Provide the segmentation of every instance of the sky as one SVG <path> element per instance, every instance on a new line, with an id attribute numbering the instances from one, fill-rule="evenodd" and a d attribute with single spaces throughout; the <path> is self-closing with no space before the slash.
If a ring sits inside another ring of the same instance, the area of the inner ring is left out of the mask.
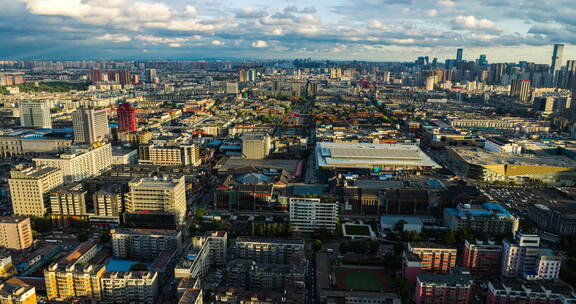
<path id="1" fill-rule="evenodd" d="M 524 60 L 540 63 L 550 63 L 554 43 L 565 43 L 563 62 L 576 58 L 576 0 L 259 0 L 28 0 L 0 0 L 0 60 L 61 59 L 67 60 L 86 59 L 284 59 L 304 58 L 342 60 L 393 61 L 413 61 L 419 56 L 437 57 L 441 60 L 455 58 L 456 48 L 464 48 L 464 59 L 473 60 L 486 53 L 489 62 L 516 62 Z"/>

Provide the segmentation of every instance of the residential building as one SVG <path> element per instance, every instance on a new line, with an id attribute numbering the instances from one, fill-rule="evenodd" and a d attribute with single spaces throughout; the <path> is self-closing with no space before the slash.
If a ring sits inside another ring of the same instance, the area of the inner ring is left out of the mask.
<path id="1" fill-rule="evenodd" d="M 0 284 L 0 304 L 36 304 L 37 302 L 36 290 L 35 287 L 29 285 L 4 282 Z"/>
<path id="2" fill-rule="evenodd" d="M 51 105 L 49 101 L 45 100 L 28 100 L 20 102 L 20 122 L 22 127 L 28 127 L 35 128 L 48 129 L 52 128 L 51 116 L 50 109 Z"/>
<path id="3" fill-rule="evenodd" d="M 108 184 L 103 188 L 94 193 L 93 198 L 94 208 L 94 212 L 99 216 L 110 217 L 114 217 L 118 218 L 124 211 L 124 195 L 123 186 L 116 184 Z"/>
<path id="4" fill-rule="evenodd" d="M 464 246 L 462 266 L 469 269 L 474 278 L 479 278 L 483 279 L 497 277 L 499 276 L 501 268 L 502 254 L 502 245 L 492 241 L 466 240 Z"/>
<path id="5" fill-rule="evenodd" d="M 16 274 L 16 269 L 12 261 L 12 257 L 9 255 L 5 255 L 7 256 L 0 256 L 0 278 L 2 279 L 6 279 Z"/>
<path id="6" fill-rule="evenodd" d="M 289 216 L 291 227 L 296 231 L 309 232 L 313 232 L 320 229 L 335 230 L 338 217 L 338 201 L 323 201 L 319 198 L 290 197 L 289 200 Z"/>
<path id="7" fill-rule="evenodd" d="M 62 185 L 54 189 L 50 193 L 50 198 L 51 214 L 58 216 L 81 216 L 87 214 L 86 200 L 87 192 L 81 183 L 71 183 Z"/>
<path id="8" fill-rule="evenodd" d="M 139 145 L 139 155 L 140 163 L 144 164 L 163 165 L 186 165 L 197 166 L 201 165 L 201 151 L 199 146 L 195 144 L 175 143 L 167 143 L 163 144 L 157 144 Z"/>
<path id="9" fill-rule="evenodd" d="M 212 232 L 208 232 L 203 236 L 197 236 L 192 239 L 192 248 L 184 254 L 184 256 L 174 269 L 175 278 L 185 278 L 202 279 L 208 272 L 209 268 L 213 265 L 222 265 L 226 262 L 227 252 L 227 233 L 223 231 L 214 231 Z"/>
<path id="10" fill-rule="evenodd" d="M 103 141 L 109 136 L 108 117 L 106 109 L 97 109 L 80 107 L 72 114 L 74 133 L 74 139 L 75 143 L 79 143 L 90 144 Z"/>
<path id="11" fill-rule="evenodd" d="M 472 231 L 481 232 L 492 235 L 507 233 L 515 233 L 518 229 L 519 219 L 512 214 L 498 203 L 484 203 L 482 204 L 460 204 L 455 208 L 446 208 L 444 211 L 444 224 L 450 229 L 454 231 L 462 230 L 466 229 Z"/>
<path id="12" fill-rule="evenodd" d="M 30 215 L 42 217 L 47 213 L 48 192 L 50 191 L 63 183 L 63 172 L 58 168 L 40 165 L 42 166 L 30 167 L 18 166 L 10 171 L 10 177 L 8 180 L 12 204 L 12 210 L 15 215 Z"/>
<path id="13" fill-rule="evenodd" d="M 554 281 L 530 281 L 508 280 L 502 281 L 489 281 L 486 299 L 486 304 L 515 303 L 527 303 L 550 304 L 567 304 L 576 302 L 576 295 L 571 286 L 562 282 Z"/>
<path id="14" fill-rule="evenodd" d="M 165 178 L 161 179 L 155 178 L 134 178 L 129 183 L 129 191 L 126 195 L 125 200 L 125 210 L 130 213 L 149 212 L 161 212 L 175 215 L 176 219 L 176 224 L 180 225 L 184 223 L 184 219 L 186 214 L 186 193 L 184 176 L 177 178 Z"/>
<path id="15" fill-rule="evenodd" d="M 99 175 L 109 169 L 112 165 L 112 149 L 111 144 L 89 146 L 85 145 L 75 145 L 70 147 L 69 151 L 53 157 L 40 157 L 32 159 L 36 165 L 44 165 L 61 169 L 65 182 L 76 182 L 81 180 Z"/>
<path id="16" fill-rule="evenodd" d="M 105 272 L 105 266 L 101 265 L 71 264 L 65 264 L 54 263 L 44 270 L 44 277 L 46 286 L 47 300 L 62 301 L 66 302 L 75 299 L 81 299 L 97 301 L 101 301 L 101 279 Z"/>
<path id="17" fill-rule="evenodd" d="M 125 132 L 133 132 L 137 130 L 137 125 L 136 110 L 132 104 L 126 103 L 122 103 L 117 111 L 118 127 L 118 133 Z"/>
<path id="18" fill-rule="evenodd" d="M 541 202 L 543 203 L 532 204 L 527 207 L 528 214 L 528 218 L 540 228 L 549 233 L 561 235 L 576 235 L 576 206 L 571 202 L 561 202 L 547 203 Z"/>
<path id="19" fill-rule="evenodd" d="M 415 295 L 415 304 L 469 304 L 473 282 L 472 277 L 466 269 L 460 268 L 454 268 L 451 274 L 439 274 L 423 273 L 418 275 L 417 279 Z"/>
<path id="20" fill-rule="evenodd" d="M 528 280 L 553 280 L 559 277 L 560 270 L 562 263 L 562 258 L 549 249 L 540 248 L 540 237 L 536 235 L 517 233 L 513 240 L 504 240 L 502 264 L 502 275 L 505 277 L 511 277 L 522 276 Z"/>
<path id="21" fill-rule="evenodd" d="M 181 232 L 174 230 L 150 229 L 141 229 L 120 228 L 111 230 L 114 255 L 118 257 L 150 261 L 157 257 L 163 251 L 176 251 L 180 249 L 182 245 L 182 237 Z"/>
<path id="22" fill-rule="evenodd" d="M 140 271 L 113 271 L 111 272 L 106 272 L 101 279 L 102 289 L 102 295 L 103 301 L 107 301 L 113 303 L 144 303 L 155 304 L 159 294 L 158 272 Z"/>
<path id="23" fill-rule="evenodd" d="M 456 265 L 457 255 L 457 249 L 447 246 L 435 243 L 427 242 L 409 242 L 407 251 L 418 256 L 421 261 L 421 269 L 423 272 L 438 273 L 449 273 L 452 268 Z"/>
<path id="24" fill-rule="evenodd" d="M 0 217 L 0 245 L 9 249 L 22 250 L 29 248 L 33 243 L 32 229 L 31 226 L 30 219 L 26 217 Z"/>
<path id="25" fill-rule="evenodd" d="M 271 147 L 271 140 L 268 135 L 256 134 L 245 134 L 242 138 L 242 153 L 244 158 L 249 159 L 265 159 L 269 155 Z"/>
<path id="26" fill-rule="evenodd" d="M 525 103 L 529 101 L 530 97 L 530 94 L 531 84 L 530 80 L 518 79 L 517 80 L 513 80 L 511 85 L 510 96 L 518 98 L 518 99 L 521 103 Z"/>
<path id="27" fill-rule="evenodd" d="M 236 241 L 236 258 L 241 259 L 246 259 L 255 261 L 259 263 L 278 264 L 284 264 L 292 257 L 304 250 L 304 240 L 274 239 L 238 237 Z"/>

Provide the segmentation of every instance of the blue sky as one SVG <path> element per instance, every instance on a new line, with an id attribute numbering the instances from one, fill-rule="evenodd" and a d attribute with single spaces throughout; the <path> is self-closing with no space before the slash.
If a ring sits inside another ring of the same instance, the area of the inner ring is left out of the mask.
<path id="1" fill-rule="evenodd" d="M 463 46 L 465 59 L 472 60 L 484 53 L 491 62 L 511 62 L 526 60 L 549 64 L 554 42 L 566 44 L 563 60 L 576 59 L 576 7 L 573 0 L 319 0 L 312 1 L 296 0 L 236 0 L 0 0 L 0 59 L 131 59 L 272 58 L 303 58 L 343 60 L 411 61 L 420 56 L 438 57 L 442 60 L 455 57 L 455 49 Z"/>

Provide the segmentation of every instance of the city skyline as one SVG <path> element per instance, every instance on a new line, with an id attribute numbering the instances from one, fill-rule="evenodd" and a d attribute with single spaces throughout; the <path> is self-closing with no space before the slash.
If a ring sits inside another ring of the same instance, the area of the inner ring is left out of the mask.
<path id="1" fill-rule="evenodd" d="M 14 1 L 0 0 L 0 57 L 8 60 L 53 59 L 71 60 L 82 59 L 275 59 L 310 58 L 320 60 L 413 61 L 418 56 L 437 57 L 441 60 L 455 58 L 457 48 L 464 48 L 464 60 L 473 60 L 485 53 L 489 62 L 514 62 L 524 60 L 550 64 L 553 49 L 549 46 L 558 43 L 565 44 L 563 61 L 576 57 L 575 10 L 570 8 L 570 1 L 551 2 L 545 1 L 473 1 L 465 0 L 415 1 L 409 0 L 315 1 L 313 6 L 301 1 L 290 3 L 280 0 L 261 2 L 249 0 L 236 2 L 212 0 L 175 1 L 167 0 L 146 1 L 140 0 L 24 0 Z"/>

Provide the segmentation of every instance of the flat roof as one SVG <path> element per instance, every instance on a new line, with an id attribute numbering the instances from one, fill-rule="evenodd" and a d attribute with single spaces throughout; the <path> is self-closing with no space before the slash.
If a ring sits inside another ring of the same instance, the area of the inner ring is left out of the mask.
<path id="1" fill-rule="evenodd" d="M 531 154 L 494 153 L 484 149 L 449 148 L 467 163 L 480 166 L 497 165 L 537 166 L 547 166 L 563 168 L 572 168 L 576 169 L 576 161 L 566 156 L 561 155 Z"/>

